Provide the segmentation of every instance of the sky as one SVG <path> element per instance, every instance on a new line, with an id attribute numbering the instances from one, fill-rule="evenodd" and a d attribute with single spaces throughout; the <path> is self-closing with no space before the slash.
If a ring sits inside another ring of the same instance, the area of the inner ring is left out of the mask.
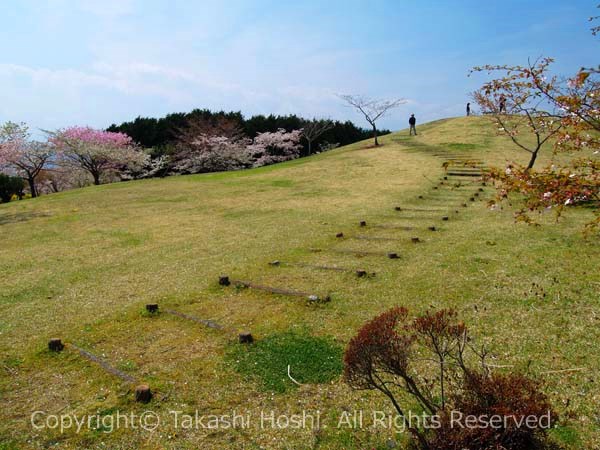
<path id="1" fill-rule="evenodd" d="M 49 130 L 74 125 L 87 125 L 101 129 L 139 116 L 153 117 L 200 108 L 241 111 L 245 116 L 274 113 L 347 120 L 366 126 L 361 116 L 345 105 L 335 94 L 357 94 L 381 99 L 403 98 L 408 101 L 381 120 L 380 126 L 395 130 L 405 128 L 409 115 L 414 112 L 419 123 L 463 114 L 471 92 L 483 83 L 482 76 L 467 77 L 470 67 L 485 64 L 526 64 L 528 59 L 547 55 L 556 58 L 555 71 L 561 74 L 571 74 L 581 66 L 597 66 L 598 38 L 591 35 L 588 17 L 600 14 L 596 1 L 523 0 L 458 0 L 452 1 L 362 0 L 294 1 L 280 0 L 0 0 L 0 121 L 27 122 L 31 128 Z"/>

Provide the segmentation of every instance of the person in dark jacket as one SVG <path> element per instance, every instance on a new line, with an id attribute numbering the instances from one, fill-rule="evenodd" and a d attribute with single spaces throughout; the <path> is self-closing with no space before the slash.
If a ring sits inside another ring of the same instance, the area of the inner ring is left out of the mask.
<path id="1" fill-rule="evenodd" d="M 416 119 L 413 113 L 410 117 L 409 120 L 410 129 L 409 131 L 410 135 L 413 135 L 413 132 L 415 136 L 417 135 L 416 128 Z"/>
<path id="2" fill-rule="evenodd" d="M 470 103 L 467 103 L 466 108 L 466 115 L 469 116 L 470 116 L 471 112 Z"/>
<path id="3" fill-rule="evenodd" d="M 499 99 L 499 113 L 506 113 L 506 97 L 502 94 Z"/>

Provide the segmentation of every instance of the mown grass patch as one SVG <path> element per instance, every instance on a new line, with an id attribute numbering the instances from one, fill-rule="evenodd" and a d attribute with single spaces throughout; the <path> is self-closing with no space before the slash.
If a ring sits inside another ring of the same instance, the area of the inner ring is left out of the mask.
<path id="1" fill-rule="evenodd" d="M 450 150 L 455 150 L 459 151 L 464 150 L 477 150 L 481 148 L 481 145 L 468 143 L 448 143 L 444 146 Z"/>
<path id="2" fill-rule="evenodd" d="M 265 390 L 283 393 L 297 386 L 288 378 L 288 365 L 295 380 L 303 384 L 318 384 L 328 382 L 336 378 L 341 374 L 343 365 L 342 360 L 343 349 L 330 338 L 316 337 L 305 334 L 291 333 L 287 332 L 271 335 L 248 346 L 236 345 L 231 348 L 227 354 L 226 359 L 238 373 L 259 381 Z"/>
<path id="3" fill-rule="evenodd" d="M 295 183 L 294 182 L 293 180 L 285 179 L 278 179 L 274 180 L 271 180 L 268 182 L 270 186 L 277 187 L 293 187 Z"/>

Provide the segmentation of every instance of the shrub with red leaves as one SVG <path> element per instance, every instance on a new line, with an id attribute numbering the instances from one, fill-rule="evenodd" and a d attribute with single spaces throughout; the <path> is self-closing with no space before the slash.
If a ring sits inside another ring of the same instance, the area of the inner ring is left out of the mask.
<path id="1" fill-rule="evenodd" d="M 447 309 L 423 314 L 412 319 L 406 308 L 396 307 L 367 322 L 351 340 L 344 356 L 344 379 L 352 388 L 378 390 L 388 397 L 399 415 L 403 417 L 406 428 L 411 434 L 417 447 L 426 450 L 489 450 L 493 449 L 520 450 L 539 448 L 544 441 L 546 431 L 558 420 L 539 384 L 525 375 L 510 373 L 491 373 L 485 361 L 486 351 L 476 349 L 464 323 L 458 321 L 456 313 Z M 403 403 L 409 399 L 417 402 L 421 410 L 437 419 L 429 422 L 436 425 L 425 428 L 422 423 L 412 424 Z"/>
<path id="2" fill-rule="evenodd" d="M 521 374 L 505 374 L 495 373 L 488 376 L 481 374 L 473 374 L 466 378 L 462 390 L 454 396 L 452 405 L 454 416 L 451 411 L 445 411 L 441 416 L 441 427 L 436 430 L 430 441 L 430 447 L 439 450 L 491 449 L 529 450 L 543 447 L 545 434 L 549 427 L 553 426 L 557 419 L 547 398 L 541 391 L 537 382 Z M 481 420 L 478 427 L 466 427 L 469 416 Z"/>

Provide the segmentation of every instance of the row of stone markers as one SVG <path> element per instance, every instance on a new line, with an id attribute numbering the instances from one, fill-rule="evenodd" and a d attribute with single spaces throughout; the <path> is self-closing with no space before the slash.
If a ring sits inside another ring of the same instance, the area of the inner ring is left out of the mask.
<path id="1" fill-rule="evenodd" d="M 432 203 L 428 200 L 443 202 L 436 207 L 411 207 L 397 206 L 393 209 L 397 212 L 410 212 L 411 216 L 401 215 L 390 216 L 396 220 L 416 220 L 429 218 L 419 216 L 420 213 L 446 213 L 438 217 L 442 221 L 449 221 L 452 216 L 459 214 L 458 210 L 451 211 L 448 204 L 449 198 L 441 198 L 441 194 L 445 192 L 464 207 L 468 207 L 467 200 L 473 203 L 483 190 L 481 186 L 476 192 L 465 195 L 465 190 L 471 192 L 475 183 L 482 182 L 481 177 L 487 169 L 481 160 L 472 158 L 471 156 L 454 152 L 440 151 L 432 154 L 440 158 L 446 173 L 436 186 L 432 186 L 432 193 L 417 196 L 420 201 Z M 247 281 L 233 280 L 227 275 L 222 275 L 219 279 L 219 284 L 224 287 L 233 285 L 239 288 L 249 288 L 277 295 L 307 299 L 309 303 L 319 303 L 332 301 L 330 294 L 320 295 L 286 288 L 267 286 Z M 276 259 L 268 264 L 273 267 L 288 267 L 314 269 L 340 273 L 353 273 L 360 278 L 368 276 L 372 277 L 376 274 L 363 268 L 355 269 L 328 264 L 313 264 L 298 262 L 287 262 Z M 360 234 L 348 234 L 340 230 L 335 236 L 339 242 L 348 239 L 369 242 L 409 242 L 415 244 L 424 242 L 422 237 L 414 235 L 408 238 L 376 236 Z M 392 259 L 400 259 L 400 254 L 396 251 L 360 250 L 341 248 L 327 248 L 326 253 L 349 254 L 359 257 L 376 256 L 382 256 Z M 395 223 L 368 223 L 365 219 L 358 224 L 361 229 L 399 230 L 417 232 L 420 227 Z M 432 224 L 422 228 L 431 232 L 440 230 L 436 225 Z M 310 248 L 311 252 L 324 252 L 321 248 Z M 449 192 L 443 188 L 450 188 Z"/>
<path id="2" fill-rule="evenodd" d="M 72 343 L 63 342 L 60 338 L 51 338 L 48 343 L 48 349 L 52 352 L 61 352 L 65 350 L 71 350 L 85 359 L 98 365 L 106 372 L 119 378 L 128 384 L 135 385 L 134 396 L 136 402 L 147 403 L 153 398 L 153 393 L 150 387 L 147 383 L 141 383 L 134 377 L 116 368 L 104 359 L 88 351 L 83 349 Z M 153 303 L 145 305 L 145 309 L 148 314 L 154 316 L 164 313 L 214 329 L 233 334 L 233 330 L 229 329 L 214 321 L 197 317 L 186 313 L 170 309 L 160 309 L 158 303 Z M 252 334 L 248 332 L 237 333 L 238 342 L 242 344 L 251 344 L 254 340 Z"/>
<path id="3" fill-rule="evenodd" d="M 87 360 L 97 364 L 108 373 L 112 374 L 128 384 L 136 385 L 134 390 L 135 400 L 142 403 L 147 403 L 152 399 L 153 394 L 148 384 L 142 383 L 140 384 L 136 378 L 114 367 L 102 358 L 88 351 L 83 349 L 72 343 L 67 343 L 58 338 L 52 338 L 48 343 L 48 349 L 52 352 L 61 352 L 66 349 L 74 351 L 77 354 Z"/>
<path id="4" fill-rule="evenodd" d="M 465 189 L 471 191 L 475 183 L 485 186 L 481 178 L 486 169 L 481 160 L 474 160 L 467 155 L 445 152 L 437 152 L 432 155 L 442 159 L 446 174 L 432 189 L 431 193 L 418 196 L 419 206 L 397 206 L 393 207 L 394 215 L 385 216 L 395 221 L 391 223 L 369 223 L 362 219 L 357 225 L 360 230 L 374 230 L 411 231 L 412 237 L 397 237 L 357 234 L 347 234 L 341 231 L 336 234 L 337 241 L 354 240 L 361 242 L 388 242 L 420 244 L 424 242 L 421 236 L 414 235 L 420 230 L 431 232 L 439 231 L 438 226 L 431 223 L 424 227 L 396 223 L 400 220 L 433 220 L 428 214 L 433 214 L 438 220 L 449 221 L 450 217 L 459 213 L 448 204 L 449 199 L 453 201 L 463 199 L 460 203 L 464 208 L 469 205 L 464 199 Z M 59 338 L 53 338 L 48 343 L 48 349 L 53 352 L 71 351 L 88 361 L 96 364 L 108 373 L 135 387 L 135 401 L 147 403 L 153 398 L 153 392 L 148 384 L 140 382 L 134 377 L 117 369 L 104 359 L 71 343 L 64 342 Z M 329 294 L 322 295 L 285 288 L 266 286 L 252 282 L 232 279 L 227 275 L 221 275 L 218 282 L 221 287 L 233 286 L 261 291 L 276 295 L 305 299 L 309 304 L 326 303 L 332 300 Z M 249 331 L 239 333 L 216 322 L 171 309 L 160 309 L 157 303 L 145 305 L 148 315 L 155 316 L 163 313 L 235 336 L 240 344 L 251 344 L 255 339 Z M 362 268 L 356 269 L 325 264 L 314 264 L 274 260 L 268 264 L 273 267 L 286 267 L 314 269 L 338 273 L 350 273 L 359 278 L 375 277 L 376 273 Z M 327 253 L 350 254 L 358 257 L 379 256 L 394 260 L 402 256 L 396 251 L 358 250 L 343 248 L 328 248 Z M 475 193 L 468 195 L 468 201 L 473 202 L 485 191 L 480 186 Z M 441 197 L 442 192 L 447 188 L 451 189 L 445 192 L 451 197 Z M 322 252 L 324 249 L 309 249 L 314 252 Z M 423 206 L 424 201 L 428 203 L 429 207 Z M 411 214 L 406 217 L 405 212 Z"/>

